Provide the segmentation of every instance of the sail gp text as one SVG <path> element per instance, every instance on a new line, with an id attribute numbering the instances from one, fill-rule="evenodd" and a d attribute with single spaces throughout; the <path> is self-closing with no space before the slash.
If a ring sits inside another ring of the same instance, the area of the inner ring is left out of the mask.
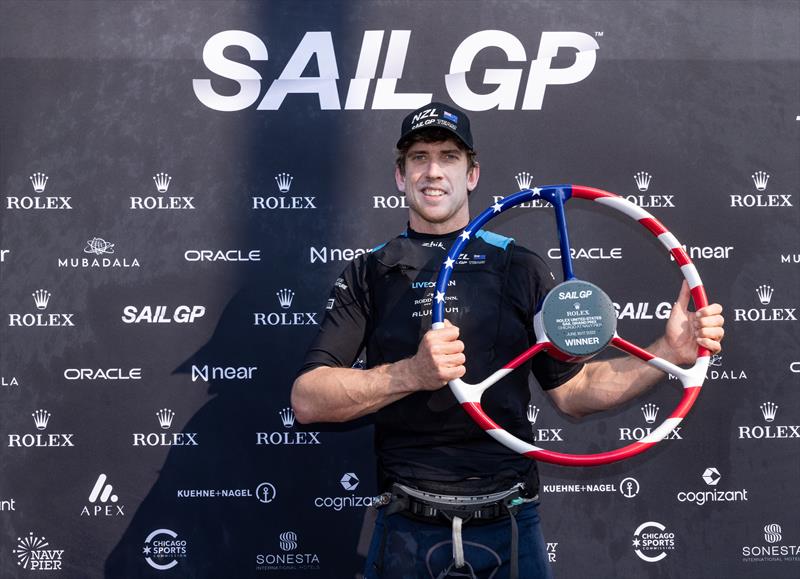
<path id="1" fill-rule="evenodd" d="M 201 104 L 218 111 L 239 111 L 250 107 L 258 101 L 257 110 L 278 110 L 289 94 L 317 94 L 321 110 L 362 110 L 367 108 L 368 94 L 374 81 L 371 109 L 415 109 L 431 102 L 434 93 L 398 92 L 397 84 L 402 78 L 411 36 L 411 30 L 365 30 L 353 79 L 340 79 L 332 31 L 307 31 L 278 77 L 271 82 L 262 97 L 262 76 L 255 68 L 228 58 L 224 54 L 229 47 L 239 47 L 245 51 L 250 61 L 269 61 L 267 45 L 257 35 L 241 30 L 224 30 L 210 37 L 203 48 L 203 62 L 208 71 L 238 84 L 238 90 L 231 88 L 221 95 L 214 87 L 213 79 L 205 78 L 192 79 L 194 92 Z M 594 68 L 599 47 L 595 39 L 586 33 L 573 31 L 543 31 L 540 36 L 536 58 L 529 61 L 524 44 L 515 36 L 502 30 L 482 30 L 469 35 L 456 48 L 451 59 L 449 73 L 443 76 L 447 92 L 454 104 L 470 111 L 482 111 L 492 109 L 515 110 L 522 92 L 521 110 L 541 110 L 547 86 L 575 84 L 587 78 Z M 470 87 L 466 78 L 481 51 L 501 49 L 510 65 L 506 68 L 485 68 L 481 86 Z M 575 51 L 574 61 L 568 66 L 551 66 L 560 49 Z M 386 46 L 383 68 L 378 77 L 378 64 L 384 42 Z M 318 71 L 318 76 L 303 75 L 307 68 Z M 347 55 L 348 62 L 355 60 L 355 55 Z M 481 90 L 487 87 L 497 87 L 489 92 Z M 217 87 L 227 85 L 217 81 Z"/>

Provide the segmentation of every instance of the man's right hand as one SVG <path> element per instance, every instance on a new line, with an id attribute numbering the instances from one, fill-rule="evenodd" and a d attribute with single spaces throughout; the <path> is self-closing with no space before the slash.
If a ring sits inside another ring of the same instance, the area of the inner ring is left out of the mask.
<path id="1" fill-rule="evenodd" d="M 466 372 L 465 363 L 464 344 L 459 338 L 460 329 L 445 319 L 443 328 L 429 330 L 423 337 L 419 345 L 417 353 L 410 359 L 410 370 L 415 374 L 416 382 L 419 390 L 436 390 L 447 384 L 451 380 L 461 378 Z"/>

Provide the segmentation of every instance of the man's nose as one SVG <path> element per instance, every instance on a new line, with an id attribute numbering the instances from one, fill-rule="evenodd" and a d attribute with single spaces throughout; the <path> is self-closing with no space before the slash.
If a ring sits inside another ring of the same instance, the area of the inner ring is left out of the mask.
<path id="1" fill-rule="evenodd" d="M 428 163 L 426 167 L 425 173 L 427 177 L 432 178 L 438 178 L 442 177 L 443 173 L 442 168 L 439 162 L 435 159 L 431 159 Z"/>

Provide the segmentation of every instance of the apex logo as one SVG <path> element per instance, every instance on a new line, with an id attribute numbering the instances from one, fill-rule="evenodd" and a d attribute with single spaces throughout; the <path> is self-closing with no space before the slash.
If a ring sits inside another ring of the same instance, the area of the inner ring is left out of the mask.
<path id="1" fill-rule="evenodd" d="M 100 474 L 97 479 L 89 495 L 89 505 L 84 506 L 81 511 L 80 516 L 101 517 L 99 516 L 111 517 L 124 516 L 124 506 L 116 504 L 120 498 L 113 492 L 113 487 L 107 483 L 108 478 L 106 474 Z"/>
<path id="2" fill-rule="evenodd" d="M 302 431 L 296 432 L 279 431 L 275 432 L 256 432 L 257 438 L 256 445 L 269 445 L 273 446 L 282 445 L 296 446 L 307 445 L 317 445 L 321 444 L 319 438 L 320 432 L 308 432 Z M 277 412 L 285 429 L 289 430 L 294 427 L 296 418 L 294 412 L 289 406 Z"/>
<path id="3" fill-rule="evenodd" d="M 283 172 L 277 174 L 275 177 L 278 189 L 282 196 L 252 196 L 252 209 L 257 210 L 279 210 L 316 209 L 316 196 L 291 196 L 287 197 L 282 195 L 289 192 L 293 181 L 293 176 L 288 173 Z"/>
<path id="4" fill-rule="evenodd" d="M 8 196 L 6 199 L 6 208 L 10 210 L 71 210 L 71 197 L 55 196 L 40 197 L 24 196 Z M 45 174 L 41 172 L 34 172 L 29 179 L 36 195 L 45 191 L 49 177 Z"/>
<path id="5" fill-rule="evenodd" d="M 197 305 L 190 306 L 186 305 L 177 306 L 171 313 L 168 306 L 144 306 L 140 308 L 137 306 L 130 305 L 123 308 L 122 322 L 129 324 L 137 324 L 141 323 L 154 324 L 168 323 L 189 324 L 194 323 L 197 319 L 202 318 L 205 314 L 206 310 L 205 306 Z"/>
<path id="6" fill-rule="evenodd" d="M 172 177 L 163 171 L 155 174 L 152 178 L 158 193 L 163 194 L 158 196 L 130 196 L 130 210 L 193 210 L 196 208 L 194 204 L 195 196 L 163 196 L 168 191 Z"/>
<path id="7" fill-rule="evenodd" d="M 482 86 L 475 90 L 466 81 L 476 57 L 484 50 L 498 48 L 507 55 L 509 63 L 525 63 L 528 58 L 525 48 L 518 38 L 508 32 L 497 30 L 481 30 L 464 39 L 456 49 L 451 60 L 449 73 L 443 77 L 451 102 L 464 109 L 477 112 L 491 109 L 514 110 L 521 94 L 521 110 L 541 110 L 547 86 L 575 84 L 587 78 L 594 68 L 599 47 L 593 36 L 580 32 L 541 32 L 536 58 L 530 61 L 525 89 L 521 90 L 524 66 L 499 69 L 485 69 L 484 76 L 497 89 L 487 94 Z M 350 79 L 345 98 L 344 110 L 362 110 L 366 108 L 367 98 L 375 79 L 371 109 L 415 109 L 431 102 L 434 93 L 397 93 L 397 82 L 402 79 L 411 34 L 411 30 L 390 30 L 382 75 L 375 81 L 385 34 L 384 30 L 364 31 L 354 79 Z M 307 31 L 278 77 L 271 83 L 256 110 L 278 110 L 289 94 L 317 94 L 320 110 L 341 110 L 338 62 L 342 61 L 341 54 L 337 58 L 331 31 Z M 268 61 L 268 50 L 263 41 L 252 33 L 239 30 L 224 30 L 210 37 L 203 49 L 203 62 L 210 72 L 237 83 L 240 90 L 231 96 L 215 92 L 210 78 L 193 79 L 193 92 L 203 105 L 218 111 L 239 111 L 253 106 L 261 96 L 262 74 L 252 66 L 226 58 L 225 51 L 230 45 L 243 48 L 251 61 Z M 569 66 L 550 67 L 560 48 L 576 50 L 575 61 Z M 302 76 L 313 60 L 319 76 Z"/>
<path id="8" fill-rule="evenodd" d="M 149 433 L 133 433 L 133 446 L 163 447 L 182 446 L 199 446 L 197 439 L 197 433 L 182 432 L 176 433 L 153 432 Z M 164 408 L 157 411 L 155 414 L 159 425 L 162 430 L 170 430 L 175 414 L 171 409 Z"/>
<path id="9" fill-rule="evenodd" d="M 74 447 L 73 439 L 74 434 L 53 433 L 45 434 L 41 433 L 20 435 L 22 434 L 8 434 L 8 447 L 13 448 Z M 38 409 L 31 414 L 36 430 L 42 431 L 46 430 L 52 413 L 44 409 Z"/>
<path id="10" fill-rule="evenodd" d="M 797 321 L 796 312 L 796 308 L 736 308 L 734 311 L 734 321 L 754 322 L 775 321 Z M 774 290 L 769 284 L 762 284 L 756 288 L 755 292 L 761 305 L 770 305 L 773 298 Z"/>
<path id="11" fill-rule="evenodd" d="M 253 314 L 255 326 L 265 325 L 274 326 L 293 326 L 318 325 L 317 312 L 275 312 L 265 313 L 257 312 Z M 280 308 L 284 310 L 291 308 L 294 297 L 294 291 L 288 288 L 284 288 L 276 292 Z"/>

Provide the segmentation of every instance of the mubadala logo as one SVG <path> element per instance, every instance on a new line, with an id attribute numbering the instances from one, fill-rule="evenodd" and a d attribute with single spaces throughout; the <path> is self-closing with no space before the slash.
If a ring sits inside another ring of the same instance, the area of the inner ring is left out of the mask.
<path id="1" fill-rule="evenodd" d="M 529 403 L 527 409 L 527 417 L 530 424 L 531 424 L 534 442 L 563 442 L 562 428 L 536 428 L 536 424 L 540 410 L 537 406 Z"/>
<path id="2" fill-rule="evenodd" d="M 797 321 L 796 313 L 796 308 L 776 308 L 738 308 L 734 309 L 734 321 L 753 322 L 788 321 Z M 762 284 L 756 288 L 755 292 L 761 305 L 770 305 L 773 297 L 774 291 L 773 287 L 767 284 Z"/>
<path id="3" fill-rule="evenodd" d="M 140 380 L 142 377 L 142 368 L 130 368 L 126 369 L 120 368 L 66 368 L 63 373 L 64 379 L 72 381 L 84 381 L 107 380 L 111 381 L 124 380 Z"/>
<path id="4" fill-rule="evenodd" d="M 350 248 L 329 248 L 325 246 L 318 248 L 313 246 L 309 248 L 309 255 L 310 263 L 314 263 L 318 261 L 325 263 L 332 262 L 351 261 L 361 255 L 372 252 L 374 249 L 358 248 L 354 249 Z"/>
<path id="5" fill-rule="evenodd" d="M 47 549 L 50 545 L 46 538 L 35 536 L 33 532 L 30 532 L 27 537 L 22 538 L 18 537 L 16 548 L 12 549 L 12 553 L 17 557 L 17 565 L 23 569 L 33 571 L 50 571 L 61 570 L 62 568 L 64 549 Z"/>
<path id="6" fill-rule="evenodd" d="M 44 434 L 40 432 L 36 434 L 8 434 L 8 448 L 15 448 L 70 447 L 74 447 L 73 438 L 74 434 L 55 433 Z M 46 430 L 51 416 L 50 412 L 44 409 L 37 409 L 31 415 L 36 429 L 40 431 Z"/>
<path id="7" fill-rule="evenodd" d="M 185 324 L 190 324 L 201 318 L 205 315 L 206 310 L 205 306 L 197 305 L 180 305 L 171 310 L 169 306 L 164 305 L 152 306 L 140 306 L 130 305 L 123 308 L 122 322 L 128 324 L 137 324 L 141 323 L 152 324 L 170 323 Z"/>
<path id="8" fill-rule="evenodd" d="M 287 407 L 277 412 L 286 430 L 282 431 L 264 432 L 256 432 L 256 445 L 269 445 L 273 446 L 280 445 L 300 446 L 307 445 L 317 445 L 321 444 L 319 439 L 320 433 L 300 431 L 290 432 L 295 423 L 295 414 L 291 408 Z"/>
<path id="9" fill-rule="evenodd" d="M 279 541 L 278 545 L 281 552 L 260 553 L 256 555 L 256 571 L 273 571 L 316 570 L 320 569 L 320 561 L 319 556 L 315 553 L 297 552 L 300 546 L 298 535 L 293 531 L 284 531 L 278 536 Z"/>
<path id="10" fill-rule="evenodd" d="M 226 262 L 261 262 L 261 250 L 237 250 L 233 249 L 229 250 L 191 249 L 184 252 L 184 260 L 191 262 L 215 262 L 219 261 Z"/>
<path id="11" fill-rule="evenodd" d="M 19 380 L 14 376 L 8 376 L 0 375 L 0 387 L 13 388 L 19 386 Z"/>
<path id="12" fill-rule="evenodd" d="M 9 315 L 9 327 L 75 327 L 75 322 L 73 321 L 74 313 L 52 313 L 46 314 L 42 313 L 30 314 L 32 313 L 25 314 L 13 313 Z M 51 294 L 48 290 L 42 289 L 38 289 L 31 294 L 33 298 L 34 304 L 37 310 L 43 311 L 47 309 L 50 302 Z"/>
<path id="13" fill-rule="evenodd" d="M 66 196 L 47 196 L 41 197 L 37 194 L 44 193 L 49 177 L 41 172 L 35 172 L 29 178 L 32 186 L 37 196 L 10 196 L 6 197 L 6 208 L 10 210 L 72 210 L 71 201 L 72 197 Z"/>
<path id="14" fill-rule="evenodd" d="M 283 172 L 274 176 L 281 196 L 252 196 L 252 210 L 290 210 L 317 209 L 315 196 L 306 195 L 300 196 L 284 196 L 290 191 L 293 180 L 293 176 L 287 173 Z"/>
<path id="15" fill-rule="evenodd" d="M 481 30 L 464 39 L 454 51 L 444 82 L 450 101 L 469 112 L 493 109 L 514 110 L 522 92 L 521 110 L 541 110 L 547 86 L 575 84 L 588 77 L 594 67 L 599 46 L 591 35 L 573 31 L 541 32 L 536 59 L 530 60 L 524 90 L 521 86 L 525 65 L 485 69 L 485 76 L 496 89 L 487 93 L 483 87 L 472 88 L 466 80 L 475 60 L 482 51 L 498 48 L 507 56 L 509 63 L 524 63 L 529 59 L 521 41 L 510 33 L 498 30 Z M 431 102 L 434 93 L 399 93 L 395 91 L 404 68 L 412 30 L 371 30 L 363 32 L 360 54 L 357 58 L 356 77 L 348 81 L 344 110 L 362 110 L 366 108 L 368 94 L 372 92 L 371 109 L 415 109 Z M 341 110 L 340 78 L 337 62 L 343 62 L 341 53 L 337 57 L 331 31 L 310 31 L 305 34 L 280 74 L 271 84 L 257 106 L 257 110 L 278 110 L 289 94 L 317 94 L 320 110 Z M 267 47 L 258 36 L 242 30 L 224 30 L 210 37 L 203 48 L 203 62 L 210 72 L 233 81 L 240 87 L 236 94 L 224 95 L 215 91 L 210 78 L 193 79 L 193 90 L 199 101 L 209 108 L 220 111 L 239 111 L 255 105 L 261 95 L 262 74 L 252 66 L 226 58 L 225 51 L 229 46 L 242 47 L 251 61 L 268 61 Z M 568 66 L 550 66 L 561 48 L 576 49 L 574 62 Z M 378 60 L 374 55 L 381 54 L 385 36 L 388 36 L 384 68 L 381 77 L 376 80 Z M 304 76 L 311 61 L 319 76 Z M 347 55 L 343 60 L 356 61 L 355 55 Z M 479 71 L 469 77 L 480 78 Z"/>
<path id="16" fill-rule="evenodd" d="M 153 447 L 158 446 L 199 446 L 197 439 L 198 433 L 180 432 L 152 432 L 150 433 L 134 433 L 132 445 Z M 162 430 L 170 430 L 175 414 L 171 409 L 164 408 L 157 411 L 156 416 L 159 425 Z"/>
<path id="17" fill-rule="evenodd" d="M 352 493 L 347 496 L 323 497 L 318 497 L 314 499 L 314 506 L 318 508 L 332 509 L 338 512 L 345 508 L 362 507 L 368 507 L 373 505 L 377 501 L 376 497 L 366 496 L 358 496 Z M 339 485 L 346 491 L 354 491 L 358 488 L 360 481 L 357 475 L 351 471 L 343 475 L 339 481 Z"/>
<path id="18" fill-rule="evenodd" d="M 714 354 L 709 361 L 709 366 L 706 373 L 706 380 L 747 380 L 748 377 L 745 371 L 741 369 L 729 369 L 723 368 L 723 354 Z M 677 380 L 677 377 L 669 373 L 669 380 Z"/>
<path id="19" fill-rule="evenodd" d="M 667 557 L 669 551 L 673 551 L 676 546 L 676 538 L 674 532 L 669 532 L 663 524 L 654 521 L 650 521 L 640 525 L 634 532 L 632 543 L 636 555 L 642 560 L 650 563 L 659 561 Z"/>
<path id="20" fill-rule="evenodd" d="M 117 504 L 119 500 L 119 496 L 113 493 L 113 487 L 107 483 L 108 478 L 106 474 L 100 474 L 95 482 L 89 495 L 89 501 L 90 505 L 85 505 L 81 511 L 80 516 L 107 517 L 113 517 L 124 516 L 124 505 Z"/>
<path id="21" fill-rule="evenodd" d="M 766 401 L 759 406 L 766 425 L 741 426 L 737 427 L 739 432 L 738 439 L 795 439 L 800 438 L 800 425 L 776 425 L 771 423 L 775 422 L 779 406 L 771 401 Z"/>
<path id="22" fill-rule="evenodd" d="M 100 268 L 104 269 L 115 268 L 126 268 L 141 267 L 138 259 L 134 258 L 130 259 L 126 257 L 108 257 L 115 253 L 115 244 L 110 243 L 99 237 L 93 237 L 87 241 L 82 252 L 95 256 L 90 258 L 89 257 L 57 258 L 58 268 L 65 267 L 86 269 L 89 268 Z"/>
<path id="23" fill-rule="evenodd" d="M 580 248 L 570 247 L 570 255 L 573 260 L 585 259 L 592 260 L 605 260 L 614 259 L 623 259 L 622 248 L 618 247 L 612 248 L 602 248 L 598 247 L 590 248 Z M 561 248 L 550 248 L 547 253 L 549 259 L 557 260 L 561 259 Z"/>
<path id="24" fill-rule="evenodd" d="M 792 198 L 792 194 L 765 194 L 761 193 L 767 189 L 767 185 L 771 175 L 764 171 L 758 171 L 754 172 L 751 176 L 755 189 L 760 193 L 753 194 L 730 194 L 731 207 L 748 208 L 763 208 L 786 207 L 793 207 Z"/>
<path id="25" fill-rule="evenodd" d="M 254 319 L 253 325 L 258 326 L 268 325 L 271 326 L 295 326 L 316 325 L 319 323 L 317 318 L 318 312 L 285 312 L 257 312 L 253 313 Z M 284 310 L 290 309 L 295 295 L 293 290 L 285 288 L 276 292 L 280 308 Z"/>
<path id="26" fill-rule="evenodd" d="M 163 528 L 152 531 L 145 539 L 142 551 L 149 566 L 157 570 L 161 571 L 170 569 L 178 565 L 180 559 L 185 559 L 188 554 L 188 542 L 184 539 L 179 539 L 177 533 L 169 529 Z"/>
<path id="27" fill-rule="evenodd" d="M 153 179 L 157 192 L 162 195 L 156 196 L 130 196 L 130 209 L 135 210 L 195 210 L 194 196 L 169 196 L 165 195 L 169 188 L 172 178 L 171 176 L 163 172 L 154 174 Z"/>
<path id="28" fill-rule="evenodd" d="M 623 304 L 615 302 L 612 303 L 618 320 L 625 319 L 645 320 L 660 319 L 668 319 L 671 313 L 672 303 L 668 302 L 660 302 L 651 308 L 651 302 L 627 302 Z"/>
<path id="29" fill-rule="evenodd" d="M 716 489 L 711 489 L 692 491 L 679 491 L 676 496 L 678 502 L 687 503 L 693 503 L 699 506 L 714 502 L 733 502 L 748 501 L 748 489 L 744 488 L 739 490 L 722 490 Z M 704 470 L 701 476 L 706 485 L 710 487 L 716 487 L 722 479 L 722 476 L 716 467 L 709 467 Z"/>
<path id="30" fill-rule="evenodd" d="M 650 435 L 654 429 L 650 426 L 645 427 L 637 427 L 633 428 L 627 427 L 619 427 L 619 441 L 638 441 Z M 659 410 L 657 405 L 650 403 L 646 403 L 641 408 L 642 414 L 644 419 L 647 424 L 654 424 Z M 676 426 L 663 440 L 682 440 L 680 433 L 681 426 Z"/>
<path id="31" fill-rule="evenodd" d="M 800 561 L 800 545 L 796 544 L 790 544 L 786 545 L 782 544 L 784 531 L 779 523 L 769 523 L 763 527 L 763 537 L 764 543 L 759 545 L 750 545 L 742 547 L 742 561 L 748 563 L 781 562 L 796 562 Z"/>

